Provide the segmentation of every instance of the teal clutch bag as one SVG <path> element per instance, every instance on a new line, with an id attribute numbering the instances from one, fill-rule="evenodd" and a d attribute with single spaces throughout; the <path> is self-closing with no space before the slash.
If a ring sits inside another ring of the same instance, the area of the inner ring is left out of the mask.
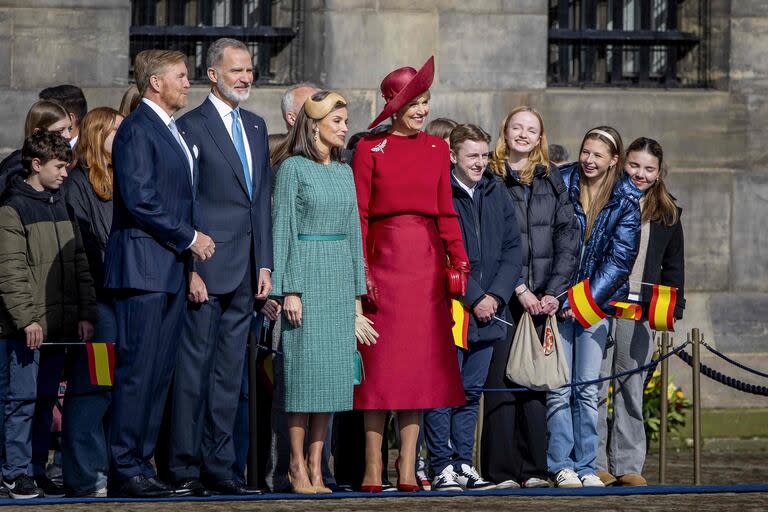
<path id="1" fill-rule="evenodd" d="M 364 367 L 361 355 L 359 351 L 355 349 L 353 358 L 354 370 L 354 384 L 359 385 L 365 377 Z"/>

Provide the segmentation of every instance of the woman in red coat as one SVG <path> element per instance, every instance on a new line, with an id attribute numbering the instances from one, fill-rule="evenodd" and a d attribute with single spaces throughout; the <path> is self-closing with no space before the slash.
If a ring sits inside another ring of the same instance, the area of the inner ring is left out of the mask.
<path id="1" fill-rule="evenodd" d="M 465 280 L 469 266 L 451 196 L 449 148 L 444 140 L 422 132 L 429 110 L 430 88 L 434 74 L 434 61 L 431 57 L 419 71 L 409 67 L 397 69 L 385 77 L 381 85 L 382 94 L 387 103 L 369 129 L 391 116 L 393 124 L 389 130 L 366 137 L 357 145 L 353 165 L 367 266 L 368 296 L 365 313 L 373 322 L 380 336 L 376 345 L 360 345 L 366 377 L 355 389 L 354 408 L 365 410 L 366 450 L 366 467 L 361 490 L 371 492 L 381 492 L 381 450 L 386 410 L 399 411 L 400 456 L 396 462 L 399 490 L 418 491 L 414 472 L 417 440 L 422 409 L 460 406 L 464 403 L 464 393 L 452 337 L 446 274 L 447 264 Z"/>

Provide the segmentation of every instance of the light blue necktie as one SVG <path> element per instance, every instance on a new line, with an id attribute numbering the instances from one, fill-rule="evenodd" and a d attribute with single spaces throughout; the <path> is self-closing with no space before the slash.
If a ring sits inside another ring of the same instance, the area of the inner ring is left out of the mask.
<path id="1" fill-rule="evenodd" d="M 188 165 L 190 165 L 189 158 L 185 144 L 182 139 L 175 122 L 172 117 L 168 125 L 168 126 L 172 134 L 180 146 Z"/>
<path id="2" fill-rule="evenodd" d="M 249 165 L 248 164 L 241 126 L 239 122 L 239 111 L 235 109 L 231 112 L 232 122 L 232 136 L 234 144 L 242 165 L 247 190 L 250 198 L 252 198 L 252 179 Z"/>

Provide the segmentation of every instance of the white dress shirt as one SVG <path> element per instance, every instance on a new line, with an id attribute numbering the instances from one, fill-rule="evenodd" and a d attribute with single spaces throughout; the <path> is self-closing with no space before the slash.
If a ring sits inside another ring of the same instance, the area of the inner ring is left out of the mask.
<path id="1" fill-rule="evenodd" d="M 212 93 L 209 93 L 208 98 L 212 103 L 221 117 L 228 134 L 233 141 L 234 145 L 232 130 L 232 113 L 233 109 L 227 104 Z M 252 177 L 252 161 L 251 152 L 244 124 L 242 118 L 242 111 L 239 116 L 238 121 L 241 127 L 241 131 L 243 138 L 248 166 L 248 170 Z"/>
<path id="2" fill-rule="evenodd" d="M 467 186 L 456 176 L 455 172 L 453 173 L 452 173 L 460 187 L 469 194 L 472 199 L 474 195 L 474 191 L 477 189 L 477 184 L 471 187 L 471 188 Z"/>

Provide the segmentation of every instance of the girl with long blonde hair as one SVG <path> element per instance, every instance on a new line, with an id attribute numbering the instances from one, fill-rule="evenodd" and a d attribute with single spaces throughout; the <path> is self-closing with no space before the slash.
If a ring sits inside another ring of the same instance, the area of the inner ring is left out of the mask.
<path id="1" fill-rule="evenodd" d="M 509 304 L 511 317 L 517 324 L 525 313 L 530 314 L 541 338 L 546 320 L 560 309 L 561 303 L 557 297 L 567 289 L 577 261 L 578 233 L 573 210 L 565 185 L 556 167 L 549 163 L 547 141 L 542 117 L 534 108 L 522 106 L 512 110 L 501 123 L 498 140 L 489 165 L 503 180 L 514 202 L 516 219 L 520 228 L 522 271 Z M 546 392 L 532 392 L 521 394 L 492 393 L 486 395 L 480 457 L 483 476 L 499 484 L 499 488 L 529 487 L 547 487 Z M 509 329 L 507 339 L 495 344 L 486 385 L 493 388 L 520 387 L 506 378 L 506 364 L 515 329 Z"/>
<path id="2" fill-rule="evenodd" d="M 610 314 L 613 309 L 611 301 L 626 301 L 629 290 L 628 277 L 638 251 L 640 228 L 640 191 L 622 171 L 624 152 L 621 136 L 613 127 L 599 126 L 587 132 L 582 142 L 578 161 L 560 169 L 574 208 L 579 227 L 580 261 L 572 280 L 572 285 L 588 278 L 593 302 L 602 310 Z M 571 387 L 550 391 L 547 400 L 548 436 L 548 467 L 558 487 L 601 487 L 605 485 L 597 475 L 596 461 L 598 446 L 598 384 Z M 591 381 L 598 378 L 611 324 L 606 318 L 587 328 L 580 323 L 567 299 L 560 314 L 559 327 L 563 349 L 571 371 L 571 382 Z"/>

